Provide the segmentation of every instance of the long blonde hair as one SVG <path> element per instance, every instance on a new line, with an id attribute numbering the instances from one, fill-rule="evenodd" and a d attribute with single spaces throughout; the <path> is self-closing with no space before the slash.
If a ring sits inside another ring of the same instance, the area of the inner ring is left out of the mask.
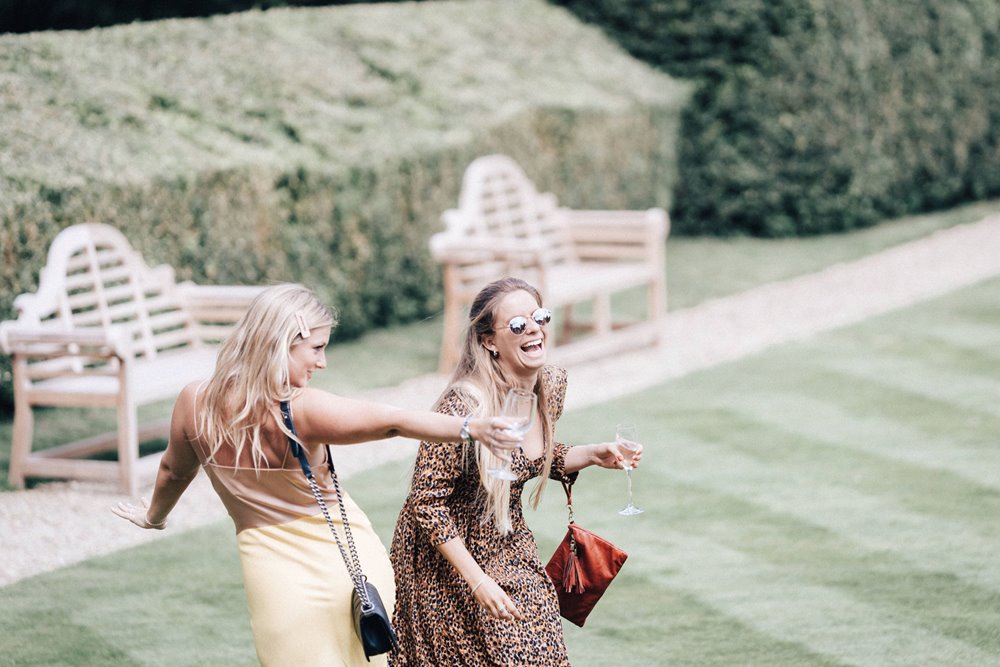
<path id="1" fill-rule="evenodd" d="M 210 448 L 211 459 L 223 447 L 234 448 L 234 461 L 239 461 L 242 452 L 249 443 L 254 468 L 258 468 L 265 459 L 261 436 L 264 426 L 272 421 L 287 434 L 278 410 L 279 402 L 293 399 L 297 392 L 290 384 L 289 369 L 289 353 L 293 345 L 303 340 L 299 315 L 309 330 L 336 326 L 336 316 L 332 310 L 320 302 L 314 292 L 299 284 L 280 284 L 265 289 L 252 302 L 249 308 L 222 345 L 218 354 L 215 371 L 200 393 L 198 418 L 199 434 Z"/>
<path id="2" fill-rule="evenodd" d="M 469 314 L 469 323 L 460 359 L 450 381 L 449 386 L 439 399 L 436 407 L 440 406 L 448 393 L 453 390 L 475 416 L 488 416 L 500 414 L 504 398 L 508 390 L 516 386 L 516 379 L 510 376 L 483 345 L 484 337 L 494 333 L 494 320 L 500 301 L 511 292 L 524 291 L 530 294 L 541 308 L 543 299 L 537 289 L 523 280 L 508 277 L 496 281 L 483 288 L 474 299 Z M 498 530 L 504 535 L 512 531 L 510 512 L 510 482 L 488 475 L 486 470 L 502 463 L 486 446 L 474 444 L 467 447 L 462 458 L 467 471 L 471 465 L 470 459 L 474 458 L 477 464 L 480 484 L 487 497 L 487 516 L 492 518 Z M 554 425 L 549 423 L 547 411 L 547 398 L 541 372 L 534 388 L 537 398 L 536 412 L 542 426 L 544 453 L 543 469 L 530 496 L 530 505 L 537 509 L 550 471 L 554 454 Z"/>

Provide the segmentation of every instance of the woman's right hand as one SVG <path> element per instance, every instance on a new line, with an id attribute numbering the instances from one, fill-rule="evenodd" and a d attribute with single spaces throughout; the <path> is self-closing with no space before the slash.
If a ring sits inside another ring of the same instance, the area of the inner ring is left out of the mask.
<path id="1" fill-rule="evenodd" d="M 501 417 L 489 417 L 487 418 L 477 418 L 469 420 L 469 431 L 474 440 L 488 447 L 493 454 L 503 460 L 508 460 L 514 450 L 521 446 L 523 438 L 508 431 L 508 421 Z"/>
<path id="2" fill-rule="evenodd" d="M 490 577 L 486 575 L 472 594 L 481 607 L 491 616 L 500 620 L 524 620 L 523 616 L 507 593 Z"/>

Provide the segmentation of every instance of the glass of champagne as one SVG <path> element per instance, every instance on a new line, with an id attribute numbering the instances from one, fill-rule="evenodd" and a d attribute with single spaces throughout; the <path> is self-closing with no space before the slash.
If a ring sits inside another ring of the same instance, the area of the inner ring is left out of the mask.
<path id="1" fill-rule="evenodd" d="M 510 425 L 504 430 L 512 435 L 523 437 L 531 427 L 532 420 L 537 399 L 535 393 L 522 389 L 512 388 L 505 398 L 503 408 L 500 416 L 506 419 Z M 516 480 L 517 476 L 511 471 L 510 458 L 500 467 L 489 468 L 487 471 L 490 475 L 499 479 L 511 481 Z"/>
<path id="2" fill-rule="evenodd" d="M 640 447 L 638 440 L 635 426 L 631 424 L 619 424 L 616 429 L 616 442 L 620 447 L 624 458 L 623 465 L 627 475 L 628 483 L 628 498 L 626 506 L 618 513 L 625 516 L 641 514 L 644 510 L 633 505 L 632 480 L 633 459 Z"/>

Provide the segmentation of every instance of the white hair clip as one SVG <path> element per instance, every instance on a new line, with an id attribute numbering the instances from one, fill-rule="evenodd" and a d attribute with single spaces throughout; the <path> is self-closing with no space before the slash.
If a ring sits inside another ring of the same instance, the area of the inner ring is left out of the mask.
<path id="1" fill-rule="evenodd" d="M 301 311 L 296 311 L 295 316 L 299 329 L 299 335 L 304 339 L 308 338 L 311 334 L 310 330 L 307 324 L 304 316 Z"/>

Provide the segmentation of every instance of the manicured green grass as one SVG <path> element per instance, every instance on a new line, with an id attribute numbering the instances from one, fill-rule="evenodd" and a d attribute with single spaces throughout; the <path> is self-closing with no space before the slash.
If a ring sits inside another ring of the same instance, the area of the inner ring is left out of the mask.
<path id="1" fill-rule="evenodd" d="M 950 211 L 890 221 L 876 227 L 847 234 L 803 239 L 766 240 L 747 238 L 672 238 L 668 243 L 667 267 L 670 310 L 689 307 L 711 298 L 732 294 L 764 283 L 788 278 L 818 270 L 837 262 L 847 261 L 915 239 L 954 225 L 973 221 L 1000 210 L 1000 201 L 991 201 L 958 208 Z M 439 317 L 372 332 L 357 340 L 335 343 L 328 351 L 328 370 L 314 378 L 314 386 L 348 395 L 364 390 L 393 385 L 411 377 L 436 371 L 442 325 Z M 114 416 L 110 411 L 61 409 L 41 414 L 36 423 L 35 447 L 43 448 L 114 428 Z M 3 420 L 0 424 L 0 490 L 9 489 L 6 483 L 12 424 Z M 169 414 L 172 400 L 143 408 L 139 415 L 142 420 L 161 418 Z M 642 311 L 642 294 L 631 294 L 615 305 L 625 312 Z"/>
<path id="2" fill-rule="evenodd" d="M 824 666 L 1000 665 L 1000 462 L 1000 279 L 948 296 L 679 379 L 632 396 L 565 414 L 559 425 L 560 440 L 578 444 L 612 437 L 616 421 L 636 421 L 647 448 L 643 466 L 635 474 L 636 501 L 647 513 L 626 519 L 615 512 L 625 501 L 625 476 L 614 471 L 584 471 L 574 493 L 577 521 L 629 551 L 628 562 L 583 629 L 565 626 L 573 665 Z M 254 662 L 230 524 L 220 524 L 0 588 L 0 664 L 240 665 Z M 387 542 L 406 489 L 407 464 L 396 462 L 353 477 L 346 483 Z M 552 484 L 539 511 L 527 513 L 544 559 L 565 530 L 561 490 Z"/>

